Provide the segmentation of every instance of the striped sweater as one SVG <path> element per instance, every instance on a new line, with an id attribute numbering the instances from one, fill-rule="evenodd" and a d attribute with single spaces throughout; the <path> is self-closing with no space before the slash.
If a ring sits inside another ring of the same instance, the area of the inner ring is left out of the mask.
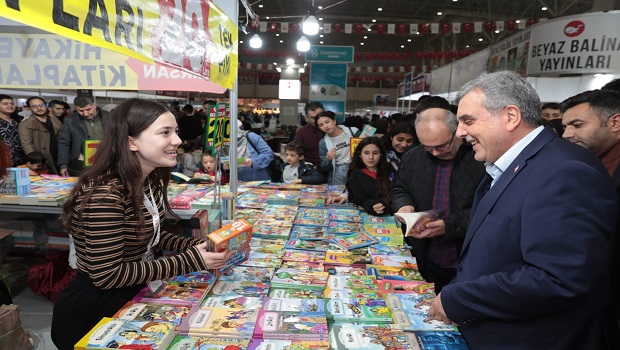
<path id="1" fill-rule="evenodd" d="M 106 185 L 98 186 L 83 210 L 81 217 L 78 216 L 78 209 L 81 205 L 86 184 L 79 196 L 72 211 L 70 229 L 75 244 L 78 270 L 88 274 L 94 285 L 103 289 L 109 289 L 145 283 L 149 281 L 172 277 L 194 271 L 205 270 L 206 266 L 196 246 L 201 241 L 176 235 L 162 230 L 159 243 L 156 247 L 181 253 L 175 256 L 143 263 L 142 258 L 154 233 L 152 217 L 144 205 L 140 206 L 145 218 L 145 232 L 136 233 L 137 222 L 131 200 L 123 196 L 122 190 L 123 186 L 120 180 L 114 179 Z M 162 201 L 156 197 L 161 219 L 165 217 Z"/>

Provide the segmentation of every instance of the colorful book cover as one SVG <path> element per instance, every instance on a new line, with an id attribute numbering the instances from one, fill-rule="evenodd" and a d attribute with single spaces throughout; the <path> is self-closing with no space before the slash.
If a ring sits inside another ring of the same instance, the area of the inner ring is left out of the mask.
<path id="1" fill-rule="evenodd" d="M 193 307 L 178 328 L 178 335 L 192 335 L 242 339 L 250 339 L 254 331 L 254 327 L 256 323 L 258 314 L 258 310 L 239 310 L 227 308 L 199 307 Z"/>
<path id="2" fill-rule="evenodd" d="M 328 209 L 330 214 L 341 215 L 354 215 L 359 216 L 361 212 L 357 209 L 351 208 L 343 208 L 337 207 L 339 208 L 330 208 Z"/>
<path id="3" fill-rule="evenodd" d="M 292 250 L 289 250 L 284 252 L 283 260 L 290 261 L 298 261 L 319 262 L 323 262 L 325 258 L 325 252 L 319 251 Z"/>
<path id="4" fill-rule="evenodd" d="M 324 252 L 328 250 L 329 243 L 327 242 L 315 240 L 306 240 L 295 238 L 290 238 L 285 245 L 285 249 L 292 249 L 307 250 L 320 251 Z"/>
<path id="5" fill-rule="evenodd" d="M 362 276 L 330 275 L 325 290 L 325 298 L 337 299 L 358 298 L 381 298 L 381 295 L 377 286 L 375 278 L 368 276 Z"/>
<path id="6" fill-rule="evenodd" d="M 324 290 L 326 285 L 329 274 L 325 272 L 304 272 L 293 269 L 286 269 L 280 268 L 275 273 L 271 281 L 271 285 L 275 288 L 302 289 L 309 289 Z"/>
<path id="7" fill-rule="evenodd" d="M 318 299 L 322 300 L 324 296 L 322 290 L 300 289 L 274 288 L 270 288 L 268 296 L 274 298 L 287 298 Z"/>
<path id="8" fill-rule="evenodd" d="M 376 299 L 364 299 L 351 298 L 347 299 L 325 299 L 325 307 L 328 320 L 340 322 L 384 323 L 392 323 L 392 317 L 389 309 L 384 299 L 380 298 Z"/>
<path id="9" fill-rule="evenodd" d="M 414 294 L 390 294 L 386 296 L 386 302 L 392 313 L 393 322 L 404 330 L 409 331 L 458 331 L 455 325 L 447 325 L 440 321 L 429 319 L 428 311 L 435 297 L 435 294 L 424 294 L 420 295 Z"/>
<path id="10" fill-rule="evenodd" d="M 273 254 L 259 253 L 251 251 L 247 260 L 241 264 L 242 266 L 257 267 L 264 267 L 275 268 L 279 267 L 282 261 L 282 253 L 278 254 Z"/>
<path id="11" fill-rule="evenodd" d="M 119 348 L 122 347 L 129 348 L 166 349 L 173 339 L 175 335 L 174 331 L 175 325 L 167 322 L 139 321 L 110 318 L 105 317 L 99 322 L 73 347 L 78 350 Z"/>
<path id="12" fill-rule="evenodd" d="M 283 261 L 280 267 L 283 268 L 288 269 L 292 268 L 300 271 L 315 272 L 321 272 L 325 270 L 323 262 L 312 262 L 290 261 Z"/>
<path id="13" fill-rule="evenodd" d="M 199 285 L 208 287 L 209 289 L 215 281 L 216 277 L 215 275 L 207 271 L 199 271 L 197 272 L 190 272 L 190 273 L 174 277 L 169 281 L 171 282 L 179 284 Z"/>
<path id="14" fill-rule="evenodd" d="M 275 298 L 267 297 L 263 299 L 263 305 L 262 309 L 269 311 L 286 311 L 302 313 L 312 313 L 316 312 L 321 313 L 325 313 L 325 302 L 321 299 L 312 299 L 290 298 Z"/>
<path id="15" fill-rule="evenodd" d="M 332 234 L 327 236 L 326 240 L 337 245 L 343 249 L 349 250 L 359 248 L 365 247 L 369 246 L 378 242 L 376 239 L 363 232 L 357 232 L 359 233 L 342 235 Z"/>
<path id="16" fill-rule="evenodd" d="M 215 296 L 213 295 L 206 298 L 200 306 L 207 307 L 229 308 L 234 309 L 258 309 L 262 307 L 262 297 L 248 297 L 233 295 L 221 295 Z"/>
<path id="17" fill-rule="evenodd" d="M 193 285 L 186 283 L 179 283 L 179 284 L 168 282 L 158 291 L 153 294 L 146 285 L 133 299 L 133 301 L 144 302 L 149 302 L 166 304 L 192 306 L 200 304 L 207 294 L 209 288 L 199 285 Z"/>
<path id="18" fill-rule="evenodd" d="M 190 225 L 193 238 L 204 240 L 209 232 L 209 217 L 207 209 L 200 209 L 195 212 L 190 219 Z"/>
<path id="19" fill-rule="evenodd" d="M 327 232 L 329 234 L 345 234 L 358 233 L 362 231 L 360 223 L 356 222 L 334 221 L 329 221 Z"/>
<path id="20" fill-rule="evenodd" d="M 253 231 L 253 235 L 260 238 L 288 238 L 292 227 L 291 223 L 283 221 L 277 221 L 260 219 L 255 225 Z"/>
<path id="21" fill-rule="evenodd" d="M 415 334 L 419 342 L 422 349 L 431 349 L 454 350 L 470 350 L 460 332 L 431 331 L 417 331 Z"/>
<path id="22" fill-rule="evenodd" d="M 401 280 L 420 281 L 424 280 L 418 270 L 409 268 L 389 266 L 373 265 L 366 265 L 366 274 L 373 276 L 378 280 Z"/>
<path id="23" fill-rule="evenodd" d="M 350 265 L 346 266 L 325 266 L 325 272 L 327 272 L 331 275 L 352 275 L 357 276 L 366 275 L 366 269 L 365 265 Z"/>
<path id="24" fill-rule="evenodd" d="M 236 252 L 227 262 L 225 266 L 217 270 L 213 270 L 216 276 L 218 276 L 237 265 L 248 259 L 250 250 L 250 241 L 252 237 L 252 225 L 243 219 L 239 219 L 207 235 L 207 250 L 213 252 L 221 252 L 227 250 Z"/>
<path id="25" fill-rule="evenodd" d="M 315 218 L 301 217 L 297 217 L 294 221 L 295 226 L 296 225 L 317 226 L 327 226 L 329 222 L 327 218 Z"/>
<path id="26" fill-rule="evenodd" d="M 434 284 L 424 281 L 396 280 L 391 280 L 383 279 L 381 280 L 377 280 L 377 284 L 380 292 L 384 295 L 394 293 L 412 293 L 421 294 L 434 293 Z"/>
<path id="27" fill-rule="evenodd" d="M 294 312 L 286 312 L 268 311 L 263 309 L 259 311 L 258 318 L 256 323 L 255 338 L 290 340 L 328 340 L 328 332 L 327 321 L 324 314 L 316 313 L 310 313 L 302 314 Z"/>
<path id="28" fill-rule="evenodd" d="M 386 217 L 374 216 L 364 212 L 359 214 L 364 224 L 385 223 L 390 223 L 394 222 L 394 221 L 393 217 Z"/>
<path id="29" fill-rule="evenodd" d="M 270 283 L 262 282 L 234 281 L 218 281 L 214 286 L 211 292 L 212 295 L 231 295 L 251 297 L 259 297 L 267 295 L 270 287 Z"/>
<path id="30" fill-rule="evenodd" d="M 324 240 L 326 233 L 326 228 L 318 226 L 306 226 L 294 225 L 290 232 L 290 238 L 295 238 L 305 240 Z"/>
<path id="31" fill-rule="evenodd" d="M 372 264 L 375 265 L 402 267 L 414 269 L 418 269 L 417 263 L 415 257 L 409 257 L 394 255 L 378 255 L 375 254 L 371 255 L 372 259 Z"/>
<path id="32" fill-rule="evenodd" d="M 361 222 L 361 217 L 357 214 L 341 214 L 334 213 L 330 214 L 329 219 L 331 221 L 336 221 L 355 222 Z"/>
<path id="33" fill-rule="evenodd" d="M 299 218 L 306 218 L 323 219 L 327 219 L 329 215 L 327 209 L 321 208 L 300 208 L 297 214 L 298 219 Z"/>
<path id="34" fill-rule="evenodd" d="M 253 339 L 248 346 L 248 350 L 289 350 L 292 343 L 292 341 L 290 340 L 263 339 Z"/>
<path id="35" fill-rule="evenodd" d="M 330 337 L 331 350 L 349 350 L 353 349 L 374 350 L 385 350 L 389 349 L 408 350 L 419 350 L 421 349 L 414 333 L 409 333 L 397 328 L 393 325 L 372 325 L 350 324 L 333 325 Z"/>
<path id="36" fill-rule="evenodd" d="M 348 252 L 344 251 L 339 251 L 327 250 L 324 261 L 325 265 L 355 265 L 366 264 L 371 263 L 371 256 L 366 253 L 362 255 L 358 255 L 351 251 Z"/>
<path id="37" fill-rule="evenodd" d="M 223 338 L 177 335 L 173 340 L 167 350 L 247 350 L 251 340 L 245 339 Z"/>
<path id="38" fill-rule="evenodd" d="M 259 267 L 237 266 L 221 275 L 218 281 L 235 281 L 258 282 L 269 282 L 272 277 L 274 272 L 274 268 Z"/>
<path id="39" fill-rule="evenodd" d="M 183 318 L 188 314 L 190 307 L 181 305 L 172 305 L 152 303 L 146 303 L 131 301 L 129 301 L 115 313 L 112 317 L 115 318 L 127 320 L 143 321 L 164 322 L 169 322 L 176 326 L 180 324 Z"/>

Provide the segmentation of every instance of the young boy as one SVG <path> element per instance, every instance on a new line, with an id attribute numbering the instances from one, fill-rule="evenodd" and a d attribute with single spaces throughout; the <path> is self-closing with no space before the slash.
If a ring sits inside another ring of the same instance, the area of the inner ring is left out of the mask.
<path id="1" fill-rule="evenodd" d="M 317 171 L 312 163 L 306 163 L 304 160 L 305 147 L 298 141 L 292 141 L 285 146 L 286 161 L 289 163 L 284 167 L 282 179 L 284 183 L 301 184 L 320 184 L 326 182 L 326 178 L 321 173 Z"/>
<path id="2" fill-rule="evenodd" d="M 49 171 L 46 165 L 46 159 L 42 153 L 37 151 L 33 151 L 35 152 L 28 153 L 26 157 L 26 164 L 20 165 L 17 167 L 22 168 L 28 167 L 30 171 L 29 172 L 30 176 L 39 176 L 42 174 L 48 174 Z"/>
<path id="3" fill-rule="evenodd" d="M 216 181 L 216 172 L 217 168 L 216 159 L 211 153 L 211 152 L 207 150 L 202 153 L 201 160 L 201 166 L 199 170 L 193 176 L 196 177 L 208 175 L 212 181 Z M 220 180 L 222 185 L 229 183 L 229 176 L 223 168 L 221 171 L 221 178 Z"/>

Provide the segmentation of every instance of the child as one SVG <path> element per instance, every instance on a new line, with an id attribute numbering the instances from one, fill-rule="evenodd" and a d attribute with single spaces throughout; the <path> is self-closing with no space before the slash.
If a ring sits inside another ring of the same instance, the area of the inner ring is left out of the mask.
<path id="1" fill-rule="evenodd" d="M 182 168 L 182 173 L 187 176 L 193 177 L 195 173 L 199 169 L 194 159 L 193 153 L 196 149 L 195 143 L 191 142 L 186 142 L 181 146 L 184 151 L 181 162 Z"/>
<path id="2" fill-rule="evenodd" d="M 390 167 L 386 159 L 386 151 L 380 138 L 376 137 L 366 137 L 359 143 L 354 152 L 350 168 L 347 174 L 346 186 L 348 193 L 348 200 L 353 203 L 363 207 L 366 212 L 372 215 L 384 215 L 391 214 L 391 189 L 392 185 L 390 175 Z"/>
<path id="3" fill-rule="evenodd" d="M 20 165 L 19 164 L 18 168 L 25 168 L 25 167 L 29 168 L 30 172 L 29 171 L 30 176 L 39 176 L 42 174 L 48 174 L 49 172 L 46 163 L 46 159 L 42 153 L 37 151 L 33 151 L 35 152 L 28 153 L 26 157 L 26 164 Z"/>
<path id="4" fill-rule="evenodd" d="M 346 127 L 337 125 L 335 113 L 331 111 L 324 111 L 316 115 L 315 119 L 316 125 L 326 135 L 319 141 L 319 155 L 321 162 L 320 167 L 326 172 L 328 172 L 328 183 L 331 185 L 341 185 L 345 184 L 347 171 L 351 162 L 350 153 L 350 138 L 358 135 L 359 131 L 356 127 Z"/>
<path id="5" fill-rule="evenodd" d="M 215 182 L 216 180 L 216 173 L 217 167 L 215 155 L 214 157 L 209 150 L 203 152 L 201 159 L 201 165 L 200 169 L 198 169 L 194 175 L 194 177 L 203 176 L 209 176 L 210 179 Z M 230 181 L 228 175 L 224 170 L 221 170 L 221 184 L 226 184 Z"/>
<path id="6" fill-rule="evenodd" d="M 307 163 L 304 161 L 305 147 L 298 141 L 293 141 L 285 146 L 286 159 L 289 164 L 284 167 L 282 178 L 284 183 L 301 184 L 318 184 L 325 183 L 325 178 L 321 173 L 317 171 L 312 163 Z"/>

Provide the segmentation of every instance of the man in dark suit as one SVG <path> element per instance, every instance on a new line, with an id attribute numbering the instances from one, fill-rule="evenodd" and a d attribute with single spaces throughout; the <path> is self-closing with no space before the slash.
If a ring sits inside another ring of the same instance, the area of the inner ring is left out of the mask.
<path id="1" fill-rule="evenodd" d="M 562 138 L 593 151 L 603 163 L 612 179 L 617 196 L 620 196 L 620 92 L 609 90 L 591 90 L 576 95 L 567 99 L 561 103 L 560 109 L 563 114 L 562 123 L 565 127 Z M 613 291 L 616 310 L 616 316 L 620 321 L 620 224 L 616 232 L 613 269 L 612 276 Z"/>
<path id="2" fill-rule="evenodd" d="M 457 324 L 471 349 L 619 349 L 609 342 L 617 330 L 613 314 L 610 282 L 611 278 L 612 242 L 616 224 L 617 200 L 609 177 L 600 161 L 590 152 L 560 139 L 553 131 L 540 126 L 540 103 L 537 93 L 526 80 L 514 72 L 501 71 L 482 75 L 464 86 L 459 93 L 457 136 L 465 139 L 472 144 L 477 160 L 485 162 L 488 174 L 477 189 L 469 225 L 457 268 L 457 276 L 435 299 L 429 311 L 430 318 Z"/>

